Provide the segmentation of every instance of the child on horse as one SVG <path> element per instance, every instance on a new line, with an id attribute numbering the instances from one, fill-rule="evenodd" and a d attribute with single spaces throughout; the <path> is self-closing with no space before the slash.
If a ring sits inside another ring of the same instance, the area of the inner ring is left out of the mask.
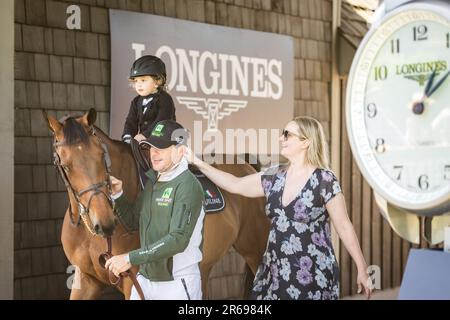
<path id="1" fill-rule="evenodd" d="M 145 55 L 135 61 L 131 67 L 129 78 L 138 94 L 132 101 L 130 107 L 128 115 L 125 122 L 122 138 L 124 142 L 130 143 L 133 138 L 139 142 L 149 137 L 156 123 L 163 120 L 175 120 L 175 109 L 172 97 L 165 91 L 166 77 L 167 79 L 165 64 L 160 58 L 150 55 Z"/>

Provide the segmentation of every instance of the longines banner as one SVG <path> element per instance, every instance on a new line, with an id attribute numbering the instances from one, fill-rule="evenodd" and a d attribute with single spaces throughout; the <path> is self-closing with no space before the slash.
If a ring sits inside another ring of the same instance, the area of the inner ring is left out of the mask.
<path id="1" fill-rule="evenodd" d="M 294 101 L 293 90 L 294 77 L 293 72 L 294 59 L 293 42 L 291 37 L 268 33 L 225 27 L 127 11 L 110 10 L 111 42 L 111 76 L 112 80 L 111 97 L 111 120 L 110 133 L 113 138 L 120 139 L 124 123 L 131 101 L 136 94 L 128 82 L 129 70 L 134 60 L 145 54 L 151 54 L 159 57 L 166 63 L 168 92 L 174 100 L 177 120 L 191 132 L 191 145 L 195 152 L 239 153 L 246 152 L 263 154 L 278 153 L 278 138 L 282 127 L 292 118 Z M 199 141 L 204 145 L 193 145 Z"/>

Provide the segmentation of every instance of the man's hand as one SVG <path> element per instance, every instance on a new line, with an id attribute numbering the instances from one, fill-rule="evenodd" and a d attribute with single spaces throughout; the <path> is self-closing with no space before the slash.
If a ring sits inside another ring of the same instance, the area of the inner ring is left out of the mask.
<path id="1" fill-rule="evenodd" d="M 106 261 L 105 268 L 111 271 L 117 278 L 123 272 L 128 271 L 131 267 L 131 265 L 127 258 L 128 254 L 128 253 L 124 254 L 123 254 L 115 256 Z"/>
<path id="2" fill-rule="evenodd" d="M 122 181 L 118 179 L 111 175 L 110 177 L 111 183 L 112 192 L 113 194 L 111 195 L 115 195 L 121 192 L 122 192 Z"/>

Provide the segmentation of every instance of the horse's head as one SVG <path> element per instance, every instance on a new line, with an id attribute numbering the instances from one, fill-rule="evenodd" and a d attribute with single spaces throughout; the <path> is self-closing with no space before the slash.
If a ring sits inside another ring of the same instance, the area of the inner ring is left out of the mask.
<path id="1" fill-rule="evenodd" d="M 116 221 L 113 211 L 113 202 L 111 198 L 109 175 L 110 160 L 106 146 L 95 133 L 94 123 L 96 119 L 96 113 L 95 109 L 91 109 L 81 117 L 66 116 L 59 121 L 43 111 L 44 116 L 54 136 L 55 163 L 67 187 L 72 199 L 71 210 L 76 210 L 88 229 L 93 233 L 104 236 L 111 236 L 115 228 Z M 72 207 L 76 202 L 76 208 Z"/>

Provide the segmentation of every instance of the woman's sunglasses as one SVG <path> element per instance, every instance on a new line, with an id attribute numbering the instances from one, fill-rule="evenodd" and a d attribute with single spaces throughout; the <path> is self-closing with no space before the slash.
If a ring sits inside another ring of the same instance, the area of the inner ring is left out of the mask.
<path id="1" fill-rule="evenodd" d="M 289 137 L 293 136 L 297 137 L 301 140 L 305 140 L 305 138 L 300 136 L 300 135 L 293 133 L 285 129 L 283 129 L 282 134 L 282 135 L 284 139 L 284 141 L 287 141 Z"/>

